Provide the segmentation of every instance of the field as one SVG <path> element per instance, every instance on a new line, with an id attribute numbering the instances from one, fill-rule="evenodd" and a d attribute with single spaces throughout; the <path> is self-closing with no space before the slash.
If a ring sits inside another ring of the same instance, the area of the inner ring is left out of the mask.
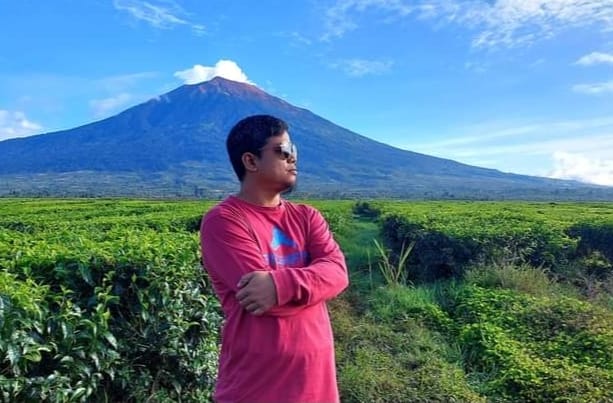
<path id="1" fill-rule="evenodd" d="M 323 212 L 348 259 L 351 287 L 330 305 L 336 341 L 339 385 L 343 402 L 520 401 L 613 401 L 613 204 L 600 203 L 309 201 Z M 209 401 L 215 379 L 221 314 L 200 264 L 198 233 L 200 218 L 215 202 L 94 199 L 0 199 L 0 392 L 4 401 Z"/>

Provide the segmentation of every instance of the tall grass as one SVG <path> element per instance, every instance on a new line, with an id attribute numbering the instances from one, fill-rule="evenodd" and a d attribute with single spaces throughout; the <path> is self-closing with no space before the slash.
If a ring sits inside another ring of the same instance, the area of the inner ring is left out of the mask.
<path id="1" fill-rule="evenodd" d="M 411 242 L 407 248 L 403 243 L 396 263 L 394 262 L 390 251 L 384 248 L 380 242 L 375 239 L 372 241 L 374 242 L 379 259 L 377 263 L 377 267 L 384 280 L 386 285 L 394 287 L 409 284 L 408 275 L 408 268 L 407 264 L 408 258 L 416 242 Z"/>
<path id="2" fill-rule="evenodd" d="M 487 288 L 500 288 L 518 291 L 535 296 L 546 296 L 561 292 L 562 289 L 555 281 L 548 270 L 541 268 L 536 268 L 526 264 L 517 265 L 509 264 L 493 264 L 476 266 L 466 271 L 465 276 L 465 283 L 479 286 Z"/>

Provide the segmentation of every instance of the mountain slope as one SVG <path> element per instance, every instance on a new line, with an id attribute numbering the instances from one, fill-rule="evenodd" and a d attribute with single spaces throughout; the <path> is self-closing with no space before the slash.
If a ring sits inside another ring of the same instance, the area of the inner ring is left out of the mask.
<path id="1" fill-rule="evenodd" d="M 606 193 L 607 189 L 570 182 L 503 173 L 496 170 L 480 168 L 395 148 L 349 131 L 304 109 L 296 107 L 253 86 L 216 78 L 204 83 L 184 86 L 104 120 L 68 130 L 0 142 L 0 195 L 9 193 L 32 194 L 43 191 L 47 194 L 65 194 L 82 193 L 123 195 L 193 195 L 226 192 L 237 187 L 225 150 L 225 139 L 229 130 L 239 119 L 252 114 L 266 113 L 281 117 L 289 123 L 291 136 L 300 148 L 300 189 L 308 193 L 380 195 L 389 196 L 431 196 L 456 194 L 462 197 L 472 196 L 537 194 L 542 192 L 578 191 L 582 193 Z"/>

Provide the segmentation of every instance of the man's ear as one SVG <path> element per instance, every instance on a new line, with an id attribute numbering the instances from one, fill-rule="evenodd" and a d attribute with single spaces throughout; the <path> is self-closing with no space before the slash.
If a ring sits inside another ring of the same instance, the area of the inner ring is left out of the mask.
<path id="1" fill-rule="evenodd" d="M 251 172 L 255 172 L 258 170 L 257 165 L 257 157 L 253 154 L 249 152 L 247 152 L 243 154 L 241 159 L 246 171 Z"/>

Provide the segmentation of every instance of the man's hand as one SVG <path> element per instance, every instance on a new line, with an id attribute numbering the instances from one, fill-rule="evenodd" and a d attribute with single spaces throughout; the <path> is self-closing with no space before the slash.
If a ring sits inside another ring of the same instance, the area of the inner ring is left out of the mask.
<path id="1" fill-rule="evenodd" d="M 246 311 L 255 315 L 261 315 L 277 304 L 277 295 L 275 286 L 272 277 L 268 271 L 255 271 L 243 275 L 238 284 L 239 290 L 236 295 L 240 304 Z"/>

